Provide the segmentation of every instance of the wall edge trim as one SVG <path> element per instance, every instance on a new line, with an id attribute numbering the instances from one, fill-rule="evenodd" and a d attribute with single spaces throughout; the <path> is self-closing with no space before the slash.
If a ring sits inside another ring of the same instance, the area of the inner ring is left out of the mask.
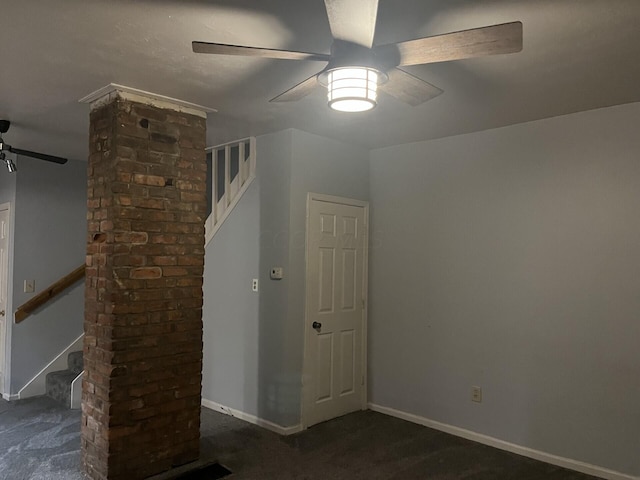
<path id="1" fill-rule="evenodd" d="M 270 421 L 262 419 L 254 415 L 230 408 L 213 401 L 202 398 L 201 405 L 219 413 L 225 414 L 239 419 L 266 429 L 278 434 L 285 436 L 297 433 L 303 430 L 302 425 L 300 424 L 288 427 L 281 426 Z"/>
<path id="2" fill-rule="evenodd" d="M 125 99 L 162 108 L 167 108 L 198 116 L 206 119 L 208 113 L 216 113 L 217 109 L 200 105 L 190 102 L 118 84 L 111 83 L 85 96 L 78 100 L 79 103 L 83 103 L 90 104 L 92 110 L 102 105 L 110 102 L 119 96 Z"/>
<path id="3" fill-rule="evenodd" d="M 515 444 L 496 438 L 433 420 L 417 415 L 369 402 L 368 408 L 373 411 L 411 422 L 489 446 L 561 467 L 610 480 L 640 480 L 640 477 L 619 472 L 599 466 L 537 450 Z"/>

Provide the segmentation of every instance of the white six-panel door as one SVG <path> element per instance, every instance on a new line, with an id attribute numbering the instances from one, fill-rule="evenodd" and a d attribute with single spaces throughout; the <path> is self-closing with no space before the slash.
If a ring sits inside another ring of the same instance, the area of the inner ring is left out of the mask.
<path id="1" fill-rule="evenodd" d="M 309 194 L 307 226 L 307 245 L 305 371 L 303 382 L 303 423 L 305 427 L 361 409 L 366 407 L 365 365 L 366 297 L 367 226 L 368 206 L 366 202 Z"/>

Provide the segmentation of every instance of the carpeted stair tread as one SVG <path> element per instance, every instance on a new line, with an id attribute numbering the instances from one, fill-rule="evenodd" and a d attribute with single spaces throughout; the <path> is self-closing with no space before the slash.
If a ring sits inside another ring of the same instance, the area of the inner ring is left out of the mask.
<path id="1" fill-rule="evenodd" d="M 68 358 L 68 369 L 78 374 L 84 370 L 83 361 L 83 351 L 77 351 L 69 353 Z"/>
<path id="2" fill-rule="evenodd" d="M 70 409 L 71 385 L 73 381 L 78 375 L 78 373 L 68 370 L 64 370 L 60 371 L 55 371 L 46 375 L 46 394 L 53 399 Z"/>
<path id="3" fill-rule="evenodd" d="M 67 359 L 68 369 L 49 373 L 46 377 L 46 394 L 51 398 L 68 408 L 71 408 L 71 386 L 75 378 L 83 372 L 83 351 L 76 351 L 68 354 Z"/>

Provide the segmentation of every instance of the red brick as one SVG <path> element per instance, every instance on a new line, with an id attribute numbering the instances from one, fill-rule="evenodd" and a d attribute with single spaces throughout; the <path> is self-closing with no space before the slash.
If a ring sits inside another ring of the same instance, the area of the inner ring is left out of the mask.
<path id="1" fill-rule="evenodd" d="M 142 267 L 138 268 L 135 268 L 130 271 L 130 278 L 135 279 L 145 279 L 160 278 L 163 274 L 162 269 L 158 267 Z"/>
<path id="2" fill-rule="evenodd" d="M 202 278 L 204 258 L 204 218 L 206 210 L 205 122 L 202 118 L 118 99 L 91 112 L 88 195 L 84 357 L 86 373 L 83 379 L 81 442 L 85 472 L 93 479 L 112 480 L 144 478 L 198 457 L 199 420 L 202 360 Z"/>

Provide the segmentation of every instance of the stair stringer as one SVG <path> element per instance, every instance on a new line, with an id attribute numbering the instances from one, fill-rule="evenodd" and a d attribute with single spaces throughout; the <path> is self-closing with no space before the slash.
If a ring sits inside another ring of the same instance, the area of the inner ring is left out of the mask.
<path id="1" fill-rule="evenodd" d="M 82 378 L 85 371 L 78 373 L 78 375 L 73 381 L 71 385 L 71 402 L 70 409 L 81 409 L 82 389 Z"/>
<path id="2" fill-rule="evenodd" d="M 83 349 L 83 344 L 84 332 L 73 342 L 59 354 L 24 386 L 19 391 L 17 395 L 17 399 L 22 399 L 46 394 L 46 378 L 47 374 L 56 371 L 65 370 L 67 367 L 67 359 L 69 353 Z"/>
<path id="3" fill-rule="evenodd" d="M 238 193 L 234 198 L 221 217 L 214 225 L 213 221 L 213 217 L 211 214 L 206 222 L 205 245 L 208 245 L 224 222 L 229 216 L 255 178 L 255 174 L 254 176 L 249 177 Z"/>

